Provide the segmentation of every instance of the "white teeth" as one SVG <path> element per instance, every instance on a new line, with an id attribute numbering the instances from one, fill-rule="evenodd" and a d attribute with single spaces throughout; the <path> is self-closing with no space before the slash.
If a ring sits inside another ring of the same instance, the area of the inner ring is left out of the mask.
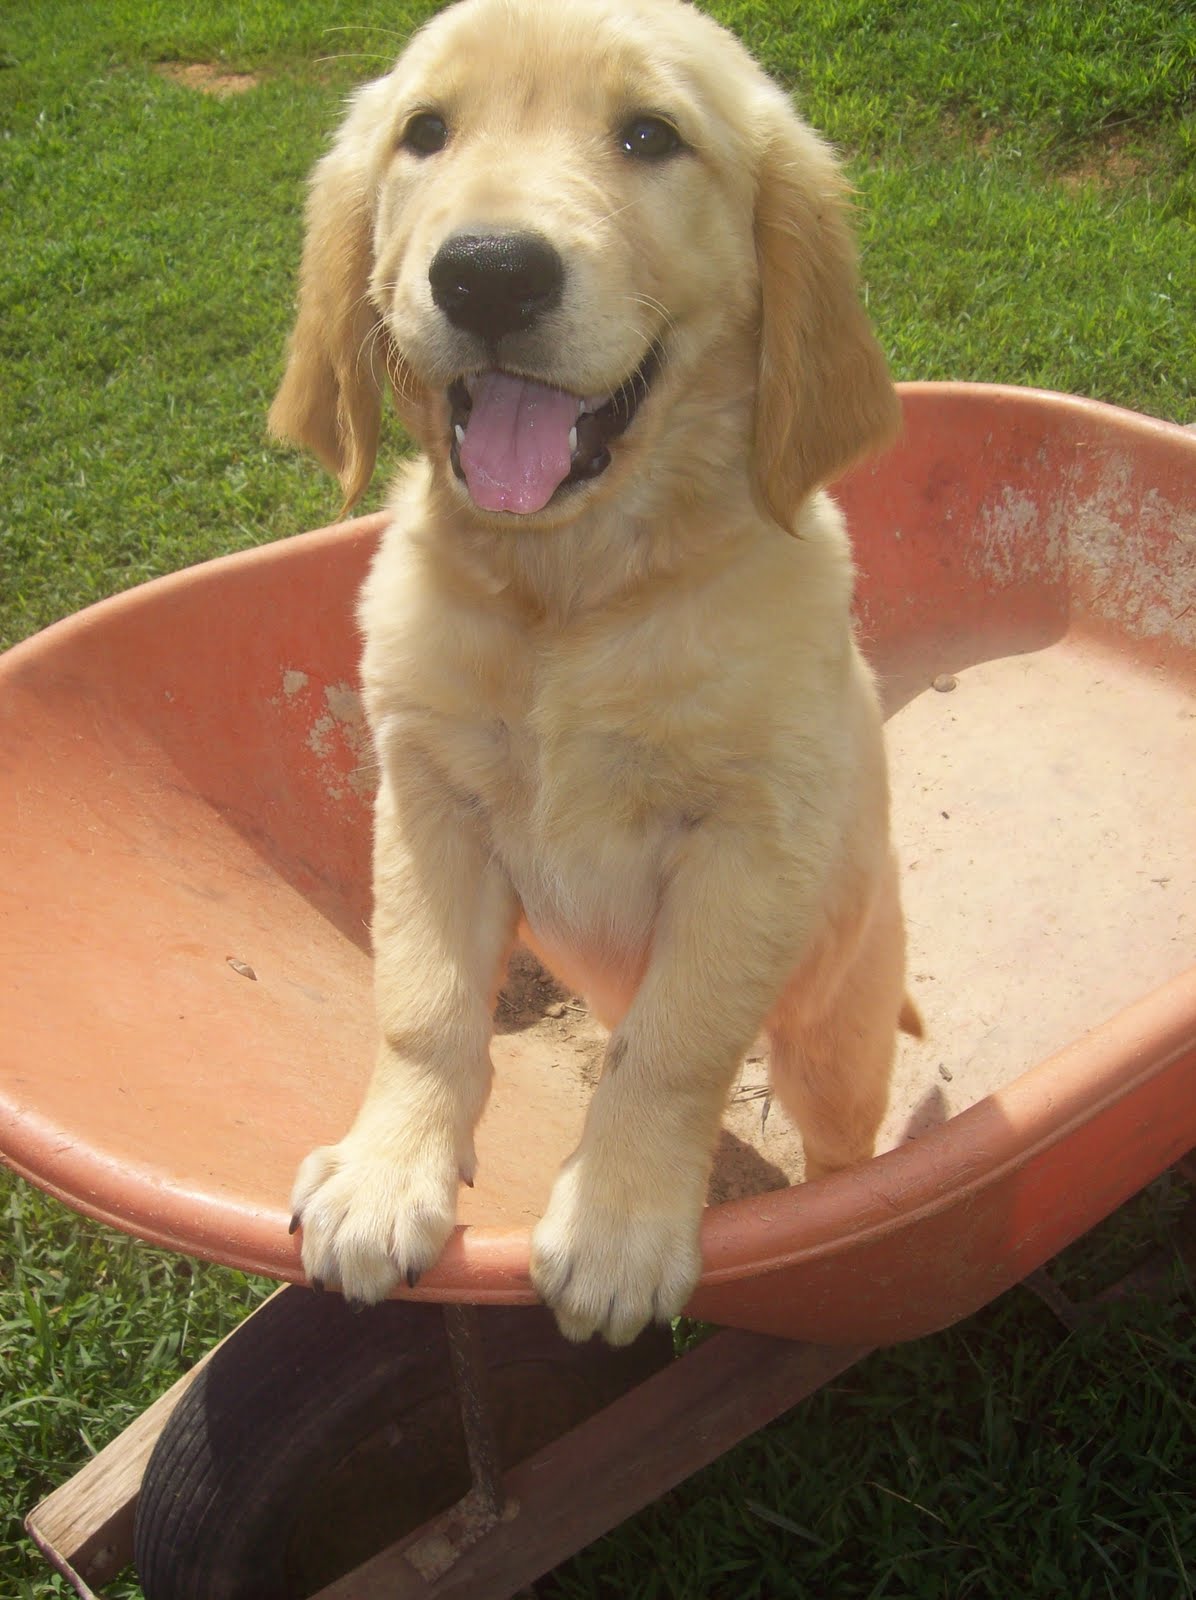
<path id="1" fill-rule="evenodd" d="M 578 433 L 575 425 L 571 430 L 569 436 L 569 448 L 571 454 L 576 452 L 578 445 Z"/>
<path id="2" fill-rule="evenodd" d="M 460 423 L 455 426 L 455 435 L 458 445 L 464 444 L 465 438 L 465 429 Z"/>

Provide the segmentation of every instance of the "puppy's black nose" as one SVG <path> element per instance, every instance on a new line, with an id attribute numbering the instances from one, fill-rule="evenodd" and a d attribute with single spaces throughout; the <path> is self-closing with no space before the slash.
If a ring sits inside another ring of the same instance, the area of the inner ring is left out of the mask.
<path id="1" fill-rule="evenodd" d="M 508 333 L 526 331 L 562 300 L 565 266 L 555 249 L 540 235 L 529 233 L 484 235 L 456 235 L 445 242 L 434 257 L 428 274 L 434 302 L 454 325 L 494 343 Z"/>

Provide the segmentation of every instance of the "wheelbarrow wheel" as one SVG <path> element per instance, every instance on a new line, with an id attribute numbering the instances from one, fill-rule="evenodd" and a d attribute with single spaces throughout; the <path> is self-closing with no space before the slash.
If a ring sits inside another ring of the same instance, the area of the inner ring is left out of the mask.
<path id="1" fill-rule="evenodd" d="M 469 1471 L 440 1307 L 395 1301 L 355 1314 L 340 1297 L 291 1288 L 270 1300 L 216 1352 L 170 1416 L 146 1467 L 137 1509 L 134 1560 L 146 1600 L 302 1600 L 459 1499 L 469 1486 Z M 491 1307 L 479 1310 L 491 1403 L 504 1466 L 518 1462 L 671 1360 L 670 1331 L 655 1328 L 627 1349 L 567 1343 L 543 1308 Z"/>

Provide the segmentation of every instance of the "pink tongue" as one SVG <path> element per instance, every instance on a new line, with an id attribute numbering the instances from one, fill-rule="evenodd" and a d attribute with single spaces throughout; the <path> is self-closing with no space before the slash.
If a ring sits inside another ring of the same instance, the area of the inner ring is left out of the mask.
<path id="1" fill-rule="evenodd" d="M 580 399 L 566 392 L 498 372 L 479 376 L 473 388 L 473 407 L 458 454 L 472 499 L 481 509 L 531 513 L 543 508 L 571 470 L 570 434 L 582 409 Z"/>

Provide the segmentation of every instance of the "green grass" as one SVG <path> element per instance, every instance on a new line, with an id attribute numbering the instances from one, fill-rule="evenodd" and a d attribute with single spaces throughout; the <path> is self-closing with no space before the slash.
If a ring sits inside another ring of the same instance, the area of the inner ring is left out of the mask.
<path id="1" fill-rule="evenodd" d="M 0 16 L 0 474 L 0 645 L 95 599 L 166 570 L 330 520 L 338 497 L 314 467 L 267 442 L 263 425 L 291 314 L 304 178 L 351 83 L 382 68 L 429 6 L 331 0 L 209 0 L 202 7 L 130 0 L 18 0 Z M 798 94 L 807 114 L 846 151 L 858 189 L 870 309 L 898 376 L 1035 383 L 1195 421 L 1196 9 L 1186 0 L 807 0 L 729 0 L 713 7 Z M 1179 1600 L 1196 1588 L 1196 1431 L 1189 1399 L 1194 1333 L 1182 1305 L 1140 1305 L 1106 1325 L 1066 1336 L 1037 1301 L 1020 1290 L 951 1333 L 878 1356 L 541 1584 L 544 1596 L 818 1597 L 906 1600 L 1103 1596 Z M 21 1540 L 19 1514 L 114 1434 L 261 1296 L 263 1285 L 155 1252 L 82 1222 L 10 1177 L 0 1177 L 0 1506 L 0 1588 L 22 1598 L 64 1594 Z M 1076 1287 L 1132 1248 L 1164 1234 L 1176 1187 L 1167 1181 L 1064 1265 Z M 250 93 L 219 101 L 173 82 L 154 69 L 165 61 L 203 61 L 259 77 Z M 121 1600 L 139 1594 L 131 1579 L 110 1591 Z"/>

